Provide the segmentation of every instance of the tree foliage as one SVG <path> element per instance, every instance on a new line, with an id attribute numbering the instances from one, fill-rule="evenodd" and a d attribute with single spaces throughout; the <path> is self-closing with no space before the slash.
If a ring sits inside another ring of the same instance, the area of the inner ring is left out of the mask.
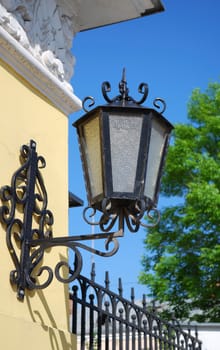
<path id="1" fill-rule="evenodd" d="M 140 275 L 140 282 L 150 287 L 151 295 L 161 302 L 169 306 L 169 310 L 179 319 L 192 319 L 200 321 L 220 322 L 220 83 L 211 83 L 203 94 L 199 88 L 193 91 L 188 107 L 189 124 L 176 124 L 172 144 L 169 148 L 162 186 L 162 194 L 169 198 L 171 204 L 161 210 L 161 220 L 159 225 L 147 233 L 145 241 L 145 254 L 142 261 L 143 269 Z"/>

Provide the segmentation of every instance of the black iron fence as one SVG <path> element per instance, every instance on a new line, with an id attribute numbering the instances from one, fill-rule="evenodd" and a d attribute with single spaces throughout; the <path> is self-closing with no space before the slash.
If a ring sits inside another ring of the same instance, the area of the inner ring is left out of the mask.
<path id="1" fill-rule="evenodd" d="M 110 291 L 109 286 L 110 283 L 108 273 L 106 271 L 105 288 L 95 282 L 95 274 L 93 265 L 90 279 L 80 275 L 74 283 L 70 297 L 72 301 L 72 332 L 77 335 L 78 343 L 78 349 L 83 350 L 154 350 L 201 350 L 202 346 L 195 328 L 194 336 L 191 330 L 184 331 L 179 324 L 175 321 L 168 322 L 160 318 L 156 312 L 154 305 L 147 305 L 145 295 L 140 305 L 135 303 L 134 290 L 131 288 L 131 301 L 127 300 L 123 297 L 123 293 L 121 279 L 119 279 L 118 294 Z"/>

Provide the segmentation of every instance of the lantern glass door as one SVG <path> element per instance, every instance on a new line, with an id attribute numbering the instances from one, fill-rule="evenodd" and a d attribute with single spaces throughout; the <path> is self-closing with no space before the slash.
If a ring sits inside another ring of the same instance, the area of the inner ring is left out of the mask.
<path id="1" fill-rule="evenodd" d="M 168 135 L 169 133 L 165 123 L 161 123 L 160 119 L 153 118 L 152 121 L 151 133 L 149 150 L 148 155 L 147 169 L 146 173 L 145 188 L 145 196 L 151 199 L 152 202 L 156 204 L 157 198 L 157 192 L 159 183 L 161 168 L 163 161 L 166 148 Z"/>
<path id="2" fill-rule="evenodd" d="M 90 122 L 85 123 L 83 127 L 83 138 L 81 142 L 83 142 L 82 147 L 83 147 L 83 151 L 87 165 L 86 170 L 87 168 L 91 195 L 92 198 L 96 197 L 103 193 L 102 168 L 101 148 L 100 131 L 100 123 L 99 114 L 93 118 L 88 121 Z"/>
<path id="3" fill-rule="evenodd" d="M 111 156 L 112 180 L 113 192 L 116 193 L 133 194 L 135 189 L 136 173 L 138 160 L 140 141 L 142 126 L 142 117 L 138 117 L 128 113 L 126 115 L 112 114 L 109 117 L 110 142 Z"/>

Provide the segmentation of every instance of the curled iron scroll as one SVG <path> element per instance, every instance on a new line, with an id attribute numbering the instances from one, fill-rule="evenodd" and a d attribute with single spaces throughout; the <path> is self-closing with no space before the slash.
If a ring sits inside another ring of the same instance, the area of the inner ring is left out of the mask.
<path id="1" fill-rule="evenodd" d="M 141 105 L 143 103 L 144 103 L 148 96 L 149 90 L 148 84 L 144 83 L 141 83 L 138 88 L 138 92 L 143 95 L 141 99 L 137 101 L 137 100 L 132 99 L 136 104 Z"/>
<path id="2" fill-rule="evenodd" d="M 88 104 L 88 106 L 90 108 L 95 104 L 95 100 L 92 96 L 88 96 L 84 98 L 82 102 L 82 105 L 83 109 L 86 113 L 89 112 L 89 111 L 90 110 L 86 108 L 86 104 L 88 101 L 92 101 Z"/>
<path id="3" fill-rule="evenodd" d="M 156 208 L 152 208 L 147 211 L 146 218 L 149 219 L 151 223 L 147 224 L 145 224 L 142 222 L 140 222 L 140 225 L 143 227 L 148 228 L 152 228 L 158 225 L 158 224 L 160 220 L 160 213 L 158 209 Z"/>
<path id="4" fill-rule="evenodd" d="M 153 101 L 153 105 L 158 109 L 162 108 L 161 109 L 159 112 L 161 114 L 163 114 L 165 112 L 166 108 L 166 102 L 161 98 L 157 98 Z"/>
<path id="5" fill-rule="evenodd" d="M 111 86 L 109 82 L 107 81 L 106 81 L 102 83 L 102 93 L 105 100 L 109 103 L 113 103 L 116 99 L 117 98 L 111 99 L 109 98 L 107 94 L 107 93 L 111 91 Z"/>

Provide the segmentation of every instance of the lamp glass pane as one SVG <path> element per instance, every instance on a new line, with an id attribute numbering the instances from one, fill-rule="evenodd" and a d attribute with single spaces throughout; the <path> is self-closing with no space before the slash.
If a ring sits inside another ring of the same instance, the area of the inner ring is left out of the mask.
<path id="1" fill-rule="evenodd" d="M 137 117 L 131 114 L 126 114 L 126 116 L 116 115 L 109 115 L 110 133 L 110 144 L 111 154 L 112 170 L 113 192 L 120 192 L 133 193 L 135 185 L 136 173 L 138 158 L 142 125 L 142 117 Z"/>
<path id="2" fill-rule="evenodd" d="M 164 147 L 166 142 L 167 134 L 167 130 L 165 124 L 155 119 L 152 120 L 152 125 L 150 141 L 147 167 L 145 185 L 145 190 L 144 194 L 153 201 L 155 200 L 155 194 L 157 184 L 158 174 L 160 167 L 161 161 L 163 157 Z"/>
<path id="3" fill-rule="evenodd" d="M 87 165 L 91 191 L 92 197 L 95 197 L 103 192 L 102 169 L 101 149 L 100 132 L 99 116 L 92 119 L 84 125 L 84 144 L 83 146 L 86 158 Z"/>

